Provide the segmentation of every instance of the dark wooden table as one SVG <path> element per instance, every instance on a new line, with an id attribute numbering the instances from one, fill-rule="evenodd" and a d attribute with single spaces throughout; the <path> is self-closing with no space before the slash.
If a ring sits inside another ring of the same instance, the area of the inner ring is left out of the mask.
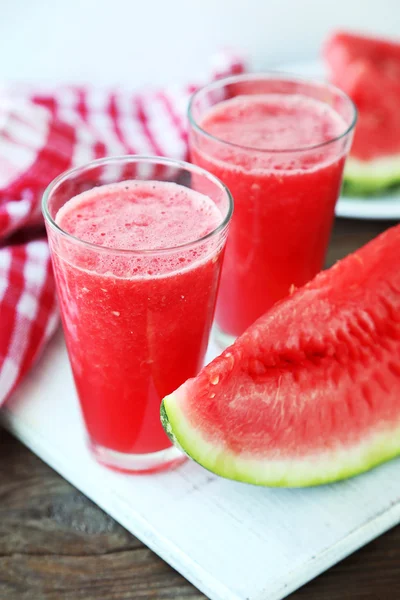
<path id="1" fill-rule="evenodd" d="M 7 433 L 0 430 L 0 600 L 125 600 L 146 599 L 201 600 L 204 596 L 159 558 Z M 290 600 L 400 600 L 400 525 L 356 553 L 290 596 Z M 360 246 L 391 224 L 340 220 L 336 224 L 327 260 L 329 264 Z"/>

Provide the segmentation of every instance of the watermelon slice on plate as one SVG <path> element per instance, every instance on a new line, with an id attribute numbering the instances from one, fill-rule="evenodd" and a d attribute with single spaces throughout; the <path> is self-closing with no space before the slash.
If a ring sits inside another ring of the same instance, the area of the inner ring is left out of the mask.
<path id="1" fill-rule="evenodd" d="M 162 401 L 161 421 L 170 438 L 196 461 L 211 471 L 223 477 L 259 485 L 297 487 L 328 483 L 359 474 L 400 454 L 400 225 L 389 230 L 358 251 L 347 257 L 275 306 L 252 326 L 230 347 L 203 369 L 197 377 L 189 380 Z"/>
<path id="2" fill-rule="evenodd" d="M 329 38 L 324 49 L 324 55 L 330 75 L 330 79 L 350 96 L 356 104 L 359 116 L 351 152 L 346 164 L 344 177 L 346 194 L 355 195 L 367 195 L 377 193 L 400 184 L 400 44 L 383 40 L 343 33 L 337 33 Z"/>
<path id="3" fill-rule="evenodd" d="M 376 192 L 400 184 L 400 81 L 393 81 L 385 76 L 374 66 L 365 61 L 360 60 L 354 63 L 348 68 L 343 88 L 352 98 L 358 107 L 358 121 L 350 156 L 346 164 L 345 173 L 346 193 L 362 194 Z"/>
<path id="4" fill-rule="evenodd" d="M 380 38 L 354 34 L 346 32 L 339 31 L 332 34 L 328 39 L 324 47 L 324 55 L 327 61 L 331 80 L 338 85 L 340 85 L 342 77 L 349 65 L 361 59 L 367 60 L 374 65 L 387 76 L 394 81 L 400 81 L 400 43 Z"/>

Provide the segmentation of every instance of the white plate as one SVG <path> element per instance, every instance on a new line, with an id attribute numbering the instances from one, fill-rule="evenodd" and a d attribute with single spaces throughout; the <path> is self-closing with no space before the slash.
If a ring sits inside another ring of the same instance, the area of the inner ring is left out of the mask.
<path id="1" fill-rule="evenodd" d="M 340 217 L 350 218 L 369 219 L 383 220 L 400 219 L 400 192 L 365 198 L 352 197 L 343 195 L 340 197 L 336 206 L 336 215 Z M 282 65 L 281 69 L 286 72 L 311 77 L 325 78 L 326 74 L 324 67 L 321 61 L 310 61 L 306 62 Z"/>

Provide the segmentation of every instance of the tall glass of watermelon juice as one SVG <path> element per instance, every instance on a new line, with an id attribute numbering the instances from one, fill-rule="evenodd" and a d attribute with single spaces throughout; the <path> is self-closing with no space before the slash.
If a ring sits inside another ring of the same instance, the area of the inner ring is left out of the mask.
<path id="1" fill-rule="evenodd" d="M 192 98 L 189 110 L 191 158 L 193 162 L 218 176 L 229 188 L 236 203 L 227 245 L 216 312 L 219 339 L 223 345 L 230 342 L 276 302 L 288 294 L 293 287 L 302 286 L 322 268 L 333 221 L 335 204 L 339 195 L 345 159 L 350 147 L 357 113 L 353 103 L 344 93 L 332 85 L 293 78 L 285 75 L 268 74 L 264 75 L 241 75 L 217 81 L 196 92 Z"/>
<path id="2" fill-rule="evenodd" d="M 160 158 L 124 157 L 97 161 L 61 175 L 49 187 L 44 195 L 43 206 L 67 347 L 91 449 L 98 460 L 108 466 L 125 471 L 138 472 L 159 470 L 182 460 L 182 455 L 171 445 L 160 424 L 159 412 L 161 399 L 199 371 L 203 361 L 213 317 L 223 252 L 232 210 L 232 199 L 226 187 L 212 175 L 193 165 Z"/>

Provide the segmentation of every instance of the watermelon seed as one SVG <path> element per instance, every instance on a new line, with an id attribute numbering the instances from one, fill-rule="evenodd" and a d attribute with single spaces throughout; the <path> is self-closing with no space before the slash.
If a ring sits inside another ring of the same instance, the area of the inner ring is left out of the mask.
<path id="1" fill-rule="evenodd" d="M 390 290 L 396 294 L 398 294 L 400 290 L 400 287 L 395 284 L 394 282 L 388 281 L 387 284 Z"/>
<path id="2" fill-rule="evenodd" d="M 214 398 L 216 394 L 215 393 L 211 393 L 209 396 L 210 399 L 213 399 Z"/>
<path id="3" fill-rule="evenodd" d="M 389 369 L 397 378 L 400 374 L 400 366 L 396 363 L 392 361 L 389 361 L 388 366 Z"/>
<path id="4" fill-rule="evenodd" d="M 210 379 L 210 383 L 213 385 L 217 385 L 220 379 L 219 375 L 217 375 L 215 376 Z"/>
<path id="5" fill-rule="evenodd" d="M 371 391 L 367 383 L 363 383 L 361 387 L 362 394 L 367 404 L 369 410 L 373 410 L 373 401 Z"/>
<path id="6" fill-rule="evenodd" d="M 281 384 L 282 379 L 282 375 L 280 375 L 278 381 L 278 385 L 276 394 L 275 398 L 275 402 L 276 404 L 279 400 Z"/>
<path id="7" fill-rule="evenodd" d="M 385 393 L 389 393 L 389 389 L 383 376 L 381 372 L 377 370 L 374 374 L 374 378 L 380 387 Z"/>

